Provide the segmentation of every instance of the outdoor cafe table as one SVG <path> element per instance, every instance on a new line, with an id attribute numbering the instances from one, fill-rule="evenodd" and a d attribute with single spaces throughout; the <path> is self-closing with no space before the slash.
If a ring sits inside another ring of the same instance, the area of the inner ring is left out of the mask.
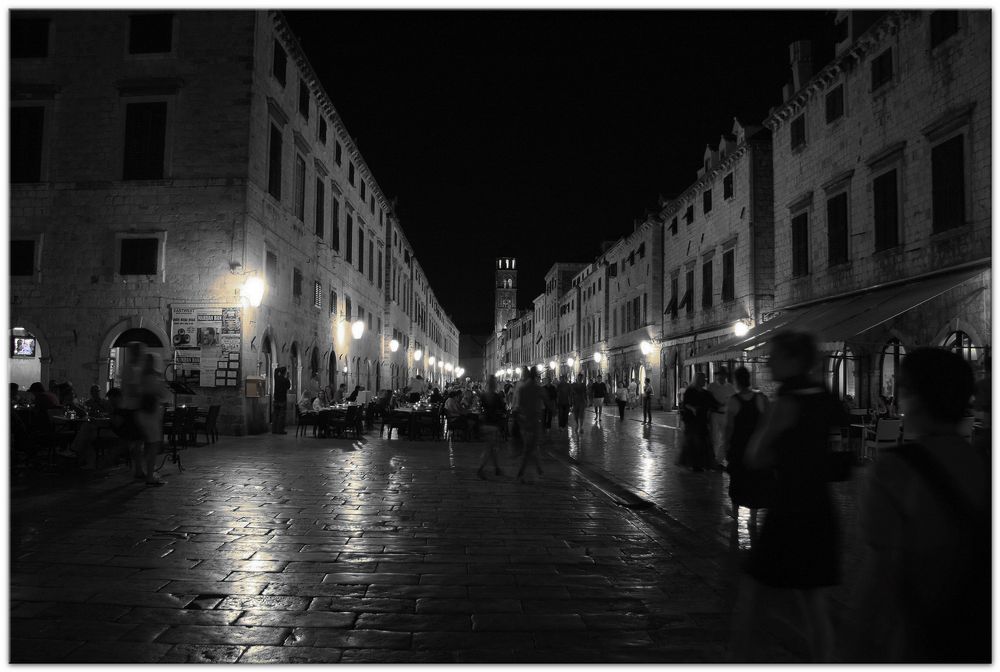
<path id="1" fill-rule="evenodd" d="M 432 418 L 437 423 L 437 417 L 440 412 L 438 408 L 433 406 L 416 408 L 416 407 L 401 406 L 393 410 L 393 412 L 405 414 L 409 416 L 409 420 L 408 437 L 412 440 L 416 440 L 419 438 L 417 433 L 418 427 L 418 420 L 422 417 Z M 436 427 L 434 434 L 434 438 L 439 438 L 440 434 L 440 428 Z"/>

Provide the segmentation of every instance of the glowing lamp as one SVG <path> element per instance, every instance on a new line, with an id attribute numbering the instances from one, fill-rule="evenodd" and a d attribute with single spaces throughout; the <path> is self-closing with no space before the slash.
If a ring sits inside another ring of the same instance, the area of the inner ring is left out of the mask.
<path id="1" fill-rule="evenodd" d="M 734 328 L 734 332 L 737 337 L 741 337 L 746 335 L 749 331 L 749 327 L 745 321 L 740 320 L 735 323 Z"/>
<path id="2" fill-rule="evenodd" d="M 353 323 L 351 327 L 352 335 L 355 340 L 359 339 L 363 336 L 365 324 L 362 320 L 358 320 Z"/>
<path id="3" fill-rule="evenodd" d="M 250 276 L 244 283 L 241 288 L 241 298 L 245 300 L 252 307 L 259 307 L 262 301 L 265 288 L 262 279 L 255 276 Z"/>
<path id="4" fill-rule="evenodd" d="M 428 365 L 432 367 L 436 364 L 436 359 L 433 355 L 428 358 Z"/>
<path id="5" fill-rule="evenodd" d="M 414 360 L 418 362 L 422 359 L 422 354 L 423 356 L 422 350 L 418 349 L 414 352 Z"/>
<path id="6" fill-rule="evenodd" d="M 650 341 L 642 340 L 639 345 L 640 350 L 643 355 L 649 355 L 652 351 L 652 345 L 648 342 Z"/>
<path id="7" fill-rule="evenodd" d="M 446 371 L 451 372 L 453 369 L 453 365 L 450 363 L 446 363 L 444 367 Z"/>
<path id="8" fill-rule="evenodd" d="M 557 367 L 557 362 L 554 360 L 553 360 L 549 362 L 549 367 L 553 370 L 555 370 Z"/>
<path id="9" fill-rule="evenodd" d="M 593 356 L 594 362 L 598 364 L 602 361 L 602 356 L 600 352 L 595 352 Z"/>
<path id="10" fill-rule="evenodd" d="M 575 361 L 572 357 L 568 357 L 566 361 L 567 362 L 567 366 L 571 367 L 574 365 Z"/>
<path id="11" fill-rule="evenodd" d="M 444 362 L 439 360 L 437 363 L 438 368 L 440 369 L 444 368 Z"/>
<path id="12" fill-rule="evenodd" d="M 391 352 L 395 352 L 394 353 L 398 351 L 400 345 L 398 340 L 396 339 L 392 339 L 389 345 Z"/>

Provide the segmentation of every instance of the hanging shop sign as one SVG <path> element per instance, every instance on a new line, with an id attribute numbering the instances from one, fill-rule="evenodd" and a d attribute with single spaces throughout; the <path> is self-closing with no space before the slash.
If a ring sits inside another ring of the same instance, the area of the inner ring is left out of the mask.
<path id="1" fill-rule="evenodd" d="M 208 387 L 237 387 L 239 380 L 242 335 L 241 331 L 242 317 L 240 307 L 193 306 L 172 306 L 171 338 L 173 347 L 176 379 L 191 386 Z"/>

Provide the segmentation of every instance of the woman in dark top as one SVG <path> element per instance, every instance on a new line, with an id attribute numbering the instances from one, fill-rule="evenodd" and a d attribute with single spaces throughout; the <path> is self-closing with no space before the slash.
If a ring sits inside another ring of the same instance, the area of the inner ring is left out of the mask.
<path id="1" fill-rule="evenodd" d="M 695 471 L 701 471 L 712 466 L 714 460 L 709 435 L 709 414 L 717 405 L 713 396 L 704 389 L 705 377 L 703 373 L 697 373 L 691 386 L 685 390 L 680 413 L 684 425 L 683 444 L 678 465 L 689 467 Z"/>
<path id="2" fill-rule="evenodd" d="M 775 404 L 764 420 L 762 429 L 751 437 L 743 463 L 750 469 L 773 469 L 776 479 L 772 501 L 757 541 L 752 543 L 747 570 L 752 579 L 741 598 L 752 605 L 783 602 L 768 599 L 762 591 L 763 587 L 794 590 L 804 613 L 792 617 L 802 619 L 813 663 L 828 661 L 832 651 L 832 629 L 824 589 L 839 582 L 837 525 L 828 485 L 829 469 L 829 427 L 842 425 L 842 412 L 835 398 L 809 375 L 817 359 L 816 343 L 809 334 L 786 332 L 772 338 L 769 365 L 773 379 L 781 384 Z M 752 614 L 753 608 L 742 612 Z"/>
<path id="3" fill-rule="evenodd" d="M 767 409 L 767 400 L 764 395 L 751 389 L 749 371 L 744 367 L 740 367 L 733 373 L 737 391 L 727 402 L 725 427 L 727 470 L 730 476 L 729 495 L 732 503 L 733 517 L 738 519 L 738 506 L 750 508 L 748 530 L 752 539 L 756 539 L 756 525 L 757 509 L 769 507 L 768 501 L 774 478 L 769 470 L 750 470 L 744 464 L 745 449 Z"/>
<path id="4" fill-rule="evenodd" d="M 359 393 L 362 389 L 361 385 L 357 385 L 354 390 L 347 398 L 347 402 L 351 403 L 356 401 Z"/>

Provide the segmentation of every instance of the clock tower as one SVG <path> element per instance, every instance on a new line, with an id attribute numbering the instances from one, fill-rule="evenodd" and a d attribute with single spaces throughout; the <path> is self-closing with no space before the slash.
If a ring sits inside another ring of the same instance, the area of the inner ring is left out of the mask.
<path id="1" fill-rule="evenodd" d="M 495 279 L 495 329 L 498 334 L 503 330 L 508 320 L 512 319 L 516 316 L 517 308 L 516 295 L 517 281 L 516 258 L 498 258 L 496 262 Z"/>

